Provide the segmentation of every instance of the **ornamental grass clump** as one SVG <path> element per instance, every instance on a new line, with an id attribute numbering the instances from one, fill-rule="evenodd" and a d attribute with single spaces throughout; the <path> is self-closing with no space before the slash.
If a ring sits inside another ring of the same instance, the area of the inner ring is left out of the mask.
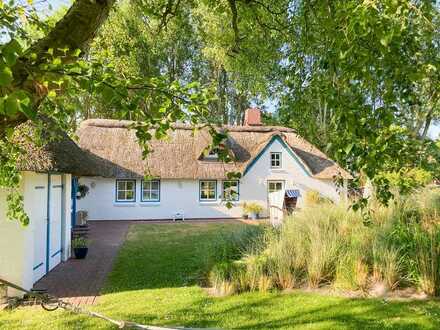
<path id="1" fill-rule="evenodd" d="M 410 196 L 396 196 L 387 207 L 372 199 L 369 204 L 369 219 L 365 222 L 365 213 L 354 211 L 347 205 L 323 203 L 307 207 L 285 219 L 283 225 L 276 230 L 265 228 L 263 232 L 247 241 L 248 246 L 240 257 L 234 259 L 233 271 L 222 279 L 234 287 L 234 292 L 311 287 L 330 286 L 338 289 L 359 291 L 365 294 L 377 295 L 377 288 L 381 288 L 380 296 L 398 288 L 413 287 L 429 295 L 436 296 L 440 295 L 440 191 L 429 189 L 423 189 Z M 210 283 L 217 287 L 216 281 Z"/>

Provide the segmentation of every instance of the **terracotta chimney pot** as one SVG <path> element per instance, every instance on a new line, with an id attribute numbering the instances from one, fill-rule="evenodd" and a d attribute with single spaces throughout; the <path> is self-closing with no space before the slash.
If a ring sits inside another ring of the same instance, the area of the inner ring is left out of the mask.
<path id="1" fill-rule="evenodd" d="M 244 121 L 244 125 L 247 126 L 260 126 L 262 125 L 261 116 L 261 111 L 259 108 L 253 107 L 255 108 L 248 108 L 245 112 Z"/>

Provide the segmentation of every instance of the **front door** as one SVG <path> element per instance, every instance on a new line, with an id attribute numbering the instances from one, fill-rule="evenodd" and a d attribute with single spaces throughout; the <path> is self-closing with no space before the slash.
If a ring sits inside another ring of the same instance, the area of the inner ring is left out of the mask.
<path id="1" fill-rule="evenodd" d="M 48 266 L 48 272 L 61 262 L 62 231 L 62 192 L 63 188 L 62 183 L 62 175 L 50 175 L 49 182 L 50 187 L 49 200 L 49 243 L 48 241 L 49 250 L 48 257 L 49 261 Z"/>
<path id="2" fill-rule="evenodd" d="M 268 192 L 267 193 L 267 204 L 270 218 L 273 223 L 278 223 L 282 220 L 283 216 L 283 209 L 282 211 L 283 206 L 284 186 L 284 181 L 280 180 L 268 180 L 267 185 Z"/>

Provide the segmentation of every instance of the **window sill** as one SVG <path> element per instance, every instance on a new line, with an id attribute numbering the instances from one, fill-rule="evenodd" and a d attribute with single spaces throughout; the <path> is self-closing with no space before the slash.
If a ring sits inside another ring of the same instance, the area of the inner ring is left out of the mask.
<path id="1" fill-rule="evenodd" d="M 136 205 L 136 203 L 134 202 L 114 202 L 113 205 L 117 207 L 135 207 Z"/>
<path id="2" fill-rule="evenodd" d="M 153 201 L 155 202 L 151 201 L 152 202 L 143 201 L 145 202 L 141 202 L 140 201 L 139 206 L 144 207 L 149 207 L 160 206 L 160 202 L 158 201 Z"/>
<path id="3" fill-rule="evenodd" d="M 199 205 L 217 205 L 221 202 L 218 200 L 213 200 L 209 201 L 199 201 Z"/>

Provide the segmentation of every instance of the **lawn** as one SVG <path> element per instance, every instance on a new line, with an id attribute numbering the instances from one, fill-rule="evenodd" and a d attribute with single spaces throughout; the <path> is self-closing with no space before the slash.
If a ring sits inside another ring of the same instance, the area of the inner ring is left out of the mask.
<path id="1" fill-rule="evenodd" d="M 393 302 L 384 303 L 380 300 L 366 299 L 351 299 L 296 292 L 290 293 L 249 293 L 222 298 L 209 296 L 200 285 L 200 275 L 205 266 L 204 257 L 204 248 L 207 242 L 214 239 L 219 232 L 233 230 L 244 224 L 211 223 L 207 224 L 181 223 L 177 224 L 140 224 L 133 226 L 121 251 L 98 304 L 89 308 L 116 318 L 134 321 L 145 324 L 219 328 L 228 329 L 358 329 L 440 329 L 440 303 L 435 301 Z M 74 315 L 59 311 L 49 313 L 37 308 L 28 308 L 9 312 L 0 312 L 0 329 L 82 329 L 86 328 L 101 329 L 113 328 L 103 321 Z"/>

